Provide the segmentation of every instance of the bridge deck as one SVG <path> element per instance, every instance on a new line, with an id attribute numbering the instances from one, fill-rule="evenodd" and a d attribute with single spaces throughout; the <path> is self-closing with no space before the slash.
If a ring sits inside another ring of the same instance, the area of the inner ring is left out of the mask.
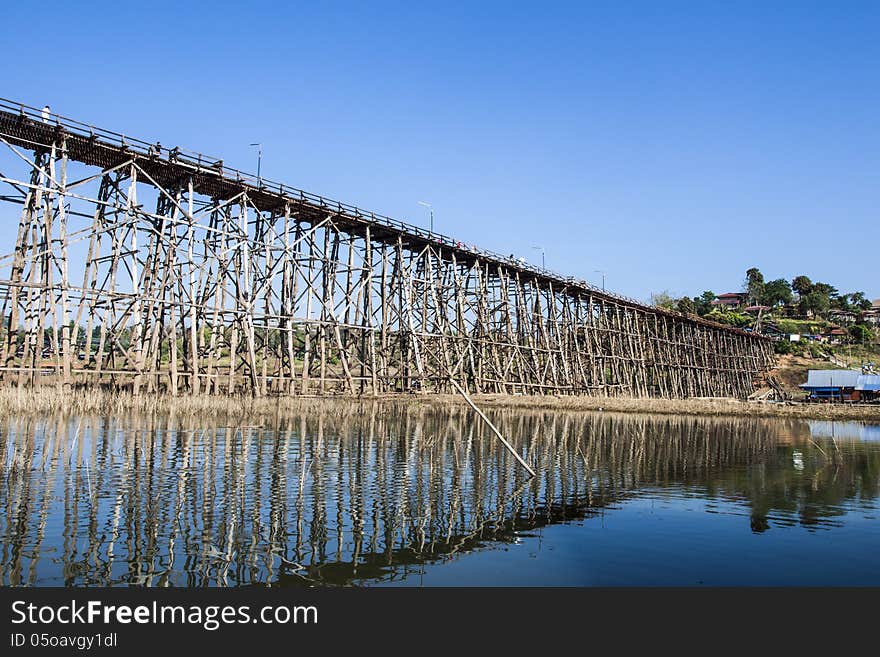
<path id="1" fill-rule="evenodd" d="M 758 338 L 763 336 L 701 318 L 647 305 L 628 297 L 597 288 L 584 281 L 502 256 L 489 250 L 465 245 L 460 241 L 386 216 L 247 173 L 224 165 L 221 159 L 178 148 L 170 148 L 92 126 L 55 114 L 44 120 L 38 109 L 0 98 L 0 137 L 12 144 L 29 149 L 47 148 L 62 135 L 66 138 L 69 159 L 108 170 L 137 156 L 141 167 L 160 184 L 170 188 L 178 181 L 192 178 L 196 192 L 215 199 L 230 199 L 246 190 L 253 205 L 261 210 L 272 211 L 289 206 L 301 217 L 316 221 L 331 213 L 352 232 L 363 234 L 366 226 L 370 226 L 373 239 L 401 237 L 409 246 L 440 245 L 456 253 L 458 262 L 470 262 L 477 259 L 534 277 L 543 283 L 552 283 L 559 288 L 565 287 L 632 308 L 676 318 L 683 321 Z"/>

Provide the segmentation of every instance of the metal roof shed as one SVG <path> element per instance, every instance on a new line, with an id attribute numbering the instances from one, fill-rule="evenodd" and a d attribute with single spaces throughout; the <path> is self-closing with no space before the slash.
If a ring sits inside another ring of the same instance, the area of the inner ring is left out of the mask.
<path id="1" fill-rule="evenodd" d="M 880 392 L 880 375 L 862 375 L 858 377 L 858 381 L 855 389 L 859 391 Z"/>
<path id="2" fill-rule="evenodd" d="M 807 383 L 798 386 L 805 389 L 854 388 L 859 384 L 859 378 L 863 375 L 857 370 L 841 370 L 809 370 Z"/>

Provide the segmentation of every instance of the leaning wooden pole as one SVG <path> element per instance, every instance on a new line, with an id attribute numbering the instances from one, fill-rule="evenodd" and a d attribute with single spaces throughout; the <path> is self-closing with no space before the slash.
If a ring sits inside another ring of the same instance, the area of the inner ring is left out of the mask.
<path id="1" fill-rule="evenodd" d="M 451 375 L 448 379 L 452 385 L 464 399 L 468 404 L 485 422 L 500 440 L 504 446 L 529 473 L 532 477 L 537 476 L 535 472 L 504 437 L 501 433 L 488 418 L 476 405 L 467 393 Z"/>

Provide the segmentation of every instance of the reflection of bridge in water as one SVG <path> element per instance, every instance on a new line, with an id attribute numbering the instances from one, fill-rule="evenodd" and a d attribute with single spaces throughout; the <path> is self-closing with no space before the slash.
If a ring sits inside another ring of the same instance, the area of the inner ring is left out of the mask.
<path id="1" fill-rule="evenodd" d="M 749 395 L 756 375 L 772 363 L 771 343 L 762 336 L 646 305 L 395 220 L 231 169 L 216 159 L 152 144 L 0 100 L 0 207 L 8 241 L 0 246 L 0 311 L 9 329 L 0 341 L 0 378 L 28 386 L 47 380 L 64 387 L 79 383 L 155 391 L 231 394 L 381 393 L 415 389 L 451 392 L 450 377 L 470 391 L 498 393 L 607 394 L 672 397 Z"/>
<path id="2" fill-rule="evenodd" d="M 511 458 L 462 412 L 369 404 L 275 419 L 260 427 L 193 428 L 186 419 L 63 417 L 52 420 L 21 419 L 6 421 L 1 435 L 2 584 L 150 585 L 343 584 L 399 579 L 415 566 L 447 560 L 481 547 L 520 540 L 521 533 L 556 523 L 589 518 L 640 494 L 701 496 L 728 501 L 752 517 L 743 524 L 759 532 L 774 523 L 833 528 L 841 499 L 877 497 L 880 455 L 850 443 L 836 450 L 810 440 L 808 427 L 798 422 L 498 411 L 492 417 L 509 436 L 529 436 L 514 443 L 534 461 L 540 476 L 529 481 Z M 795 448 L 801 465 L 792 465 Z"/>

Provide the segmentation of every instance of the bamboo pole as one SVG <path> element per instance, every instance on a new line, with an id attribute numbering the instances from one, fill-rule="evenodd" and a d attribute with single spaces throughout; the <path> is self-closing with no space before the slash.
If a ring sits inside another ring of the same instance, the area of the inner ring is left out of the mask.
<path id="1" fill-rule="evenodd" d="M 452 385 L 473 410 L 478 414 L 495 434 L 504 446 L 529 473 L 532 477 L 537 476 L 535 472 L 525 461 L 488 418 L 476 405 L 467 393 L 451 375 L 448 379 Z"/>

